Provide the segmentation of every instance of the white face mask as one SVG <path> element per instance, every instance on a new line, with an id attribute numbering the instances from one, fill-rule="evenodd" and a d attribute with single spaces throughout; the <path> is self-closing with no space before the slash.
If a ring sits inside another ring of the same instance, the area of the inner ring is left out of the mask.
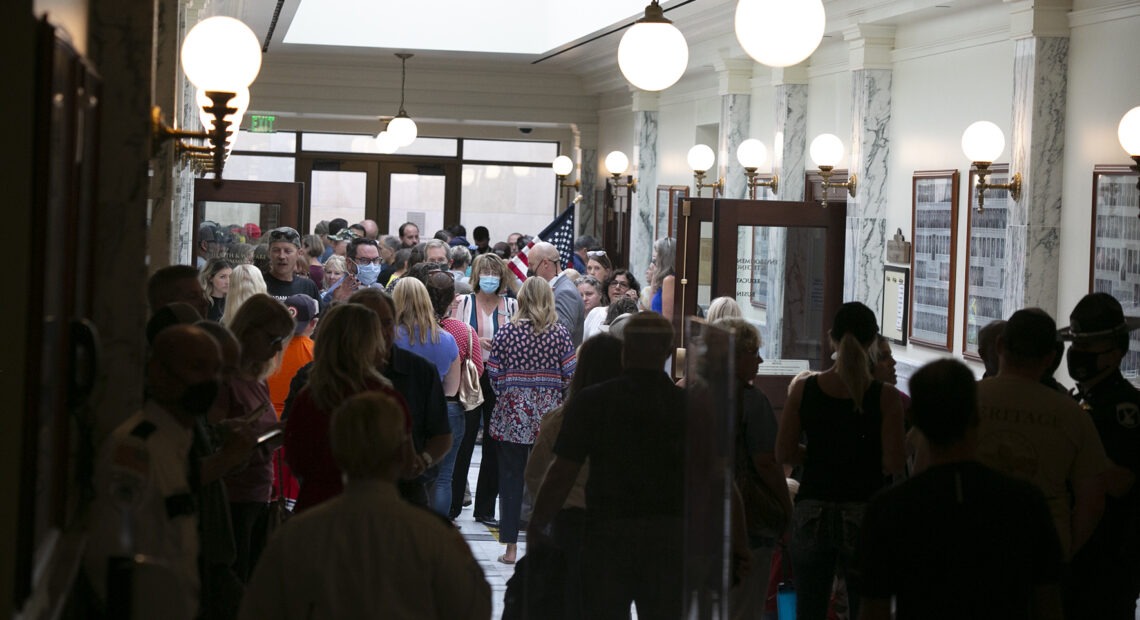
<path id="1" fill-rule="evenodd" d="M 375 284 L 381 271 L 381 266 L 377 264 L 370 264 L 366 265 L 357 265 L 357 278 L 363 285 L 368 286 Z"/>

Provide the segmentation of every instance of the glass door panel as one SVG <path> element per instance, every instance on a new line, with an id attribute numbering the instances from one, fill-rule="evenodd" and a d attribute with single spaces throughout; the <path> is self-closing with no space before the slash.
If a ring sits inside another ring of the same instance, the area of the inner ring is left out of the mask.
<path id="1" fill-rule="evenodd" d="M 313 228 L 317 222 L 342 218 L 351 225 L 366 219 L 366 209 L 368 198 L 368 188 L 369 172 L 352 170 L 313 170 L 311 177 L 309 229 Z"/>
<path id="2" fill-rule="evenodd" d="M 438 230 L 444 227 L 446 179 L 443 175 L 427 175 L 412 173 L 393 173 L 389 175 L 390 189 L 389 212 L 389 231 L 397 231 L 404 222 L 414 222 L 420 229 L 421 240 L 427 240 Z"/>
<path id="3" fill-rule="evenodd" d="M 206 221 L 215 223 L 222 233 L 207 248 L 209 257 L 227 256 L 234 260 L 243 257 L 248 253 L 238 251 L 237 244 L 258 245 L 261 235 L 267 231 L 280 226 L 300 227 L 300 209 L 305 186 L 301 183 L 286 183 L 228 180 L 220 186 L 215 186 L 212 180 L 198 179 L 194 187 L 194 221 L 193 234 L 194 248 L 198 247 L 200 225 Z"/>

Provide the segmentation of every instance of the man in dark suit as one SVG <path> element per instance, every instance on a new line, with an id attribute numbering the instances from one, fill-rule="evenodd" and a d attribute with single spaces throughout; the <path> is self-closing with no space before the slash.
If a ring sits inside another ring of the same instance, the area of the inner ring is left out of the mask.
<path id="1" fill-rule="evenodd" d="M 558 250 L 551 243 L 539 241 L 532 246 L 528 254 L 528 267 L 538 276 L 550 282 L 554 294 L 556 310 L 559 322 L 569 331 L 575 346 L 581 345 L 585 310 L 581 295 L 573 282 L 560 273 L 562 262 Z"/>

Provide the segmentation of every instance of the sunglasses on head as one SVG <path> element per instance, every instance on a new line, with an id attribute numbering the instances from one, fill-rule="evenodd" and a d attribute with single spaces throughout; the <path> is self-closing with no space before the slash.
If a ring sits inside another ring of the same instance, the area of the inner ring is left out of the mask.
<path id="1" fill-rule="evenodd" d="M 586 253 L 587 257 L 593 258 L 606 256 L 606 252 L 603 250 L 598 250 L 594 251 L 587 251 Z"/>
<path id="2" fill-rule="evenodd" d="M 271 242 L 285 240 L 283 241 L 295 242 L 299 241 L 300 237 L 299 233 L 294 229 L 290 227 L 280 227 L 269 231 L 268 235 Z"/>

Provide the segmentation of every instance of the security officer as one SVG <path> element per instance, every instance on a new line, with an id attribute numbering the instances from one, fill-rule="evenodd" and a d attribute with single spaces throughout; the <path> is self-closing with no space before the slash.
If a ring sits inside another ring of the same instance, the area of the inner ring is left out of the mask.
<path id="1" fill-rule="evenodd" d="M 1092 417 L 1108 456 L 1115 465 L 1106 473 L 1105 482 L 1107 493 L 1105 512 L 1093 536 L 1072 561 L 1073 577 L 1067 602 L 1069 618 L 1133 619 L 1136 601 L 1140 592 L 1140 493 L 1134 483 L 1140 471 L 1140 392 L 1122 376 L 1120 365 L 1129 350 L 1129 331 L 1140 325 L 1135 319 L 1126 320 L 1119 302 L 1108 293 L 1092 293 L 1082 298 L 1070 315 L 1071 326 L 1062 330 L 1062 338 L 1073 341 L 1067 355 L 1068 372 L 1078 386 L 1077 397 Z"/>
<path id="2" fill-rule="evenodd" d="M 198 613 L 199 591 L 197 507 L 191 484 L 190 455 L 196 418 L 209 410 L 218 392 L 221 357 L 217 342 L 201 328 L 178 324 L 162 331 L 155 339 L 147 370 L 148 399 L 142 410 L 129 418 L 104 442 L 95 470 L 96 498 L 91 509 L 90 538 L 84 561 L 85 571 L 94 592 L 108 614 L 117 617 L 133 613 L 138 617 L 194 618 Z"/>

